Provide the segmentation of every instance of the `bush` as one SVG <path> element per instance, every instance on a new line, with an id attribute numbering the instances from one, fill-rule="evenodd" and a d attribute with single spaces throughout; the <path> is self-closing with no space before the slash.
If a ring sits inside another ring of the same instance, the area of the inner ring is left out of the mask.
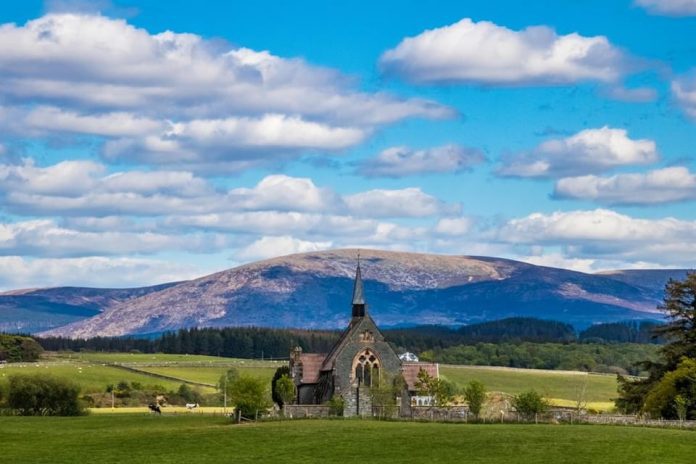
<path id="1" fill-rule="evenodd" d="M 250 417 L 254 417 L 258 413 L 262 413 L 271 406 L 269 391 L 267 389 L 267 384 L 264 380 L 252 377 L 242 375 L 233 380 L 228 386 L 228 391 L 229 399 L 235 407 L 237 412 L 243 416 Z"/>
<path id="2" fill-rule="evenodd" d="M 32 362 L 37 360 L 43 351 L 42 347 L 33 339 L 29 337 L 3 334 L 0 334 L 0 361 L 17 362 Z"/>
<path id="3" fill-rule="evenodd" d="M 529 390 L 518 395 L 513 398 L 512 403 L 513 406 L 522 417 L 528 420 L 536 417 L 536 415 L 546 412 L 549 406 L 548 403 L 543 396 L 534 390 Z"/>
<path id="4" fill-rule="evenodd" d="M 9 387 L 7 404 L 9 408 L 14 410 L 17 414 L 26 416 L 37 415 L 70 416 L 82 415 L 86 412 L 78 399 L 80 391 L 79 386 L 67 380 L 41 375 L 14 375 L 9 378 Z"/>
<path id="5" fill-rule="evenodd" d="M 330 416 L 343 416 L 345 405 L 345 401 L 343 397 L 339 395 L 335 395 L 328 401 L 329 411 Z"/>
<path id="6" fill-rule="evenodd" d="M 482 406 L 486 399 L 486 390 L 484 384 L 478 381 L 474 380 L 466 385 L 463 391 L 463 395 L 469 406 L 469 409 L 474 416 L 478 419 Z"/>
<path id="7" fill-rule="evenodd" d="M 282 408 L 285 402 L 277 388 L 277 384 L 280 379 L 284 376 L 290 376 L 290 370 L 288 366 L 280 366 L 275 372 L 271 382 L 271 387 L 272 399 L 274 403 L 278 404 L 279 407 Z"/>

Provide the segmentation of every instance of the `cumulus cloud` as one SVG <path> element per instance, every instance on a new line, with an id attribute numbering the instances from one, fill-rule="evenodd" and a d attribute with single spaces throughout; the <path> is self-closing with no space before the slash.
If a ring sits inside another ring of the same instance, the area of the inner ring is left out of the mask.
<path id="1" fill-rule="evenodd" d="M 423 192 L 420 188 L 406 188 L 397 190 L 391 190 L 377 189 L 346 196 L 344 200 L 350 211 L 357 215 L 367 217 L 424 217 L 445 214 L 456 214 L 460 212 L 461 204 L 447 204 L 436 198 Z"/>
<path id="2" fill-rule="evenodd" d="M 677 102 L 688 116 L 696 121 L 696 78 L 695 74 L 690 76 L 682 77 L 673 81 L 671 85 L 672 93 Z"/>
<path id="3" fill-rule="evenodd" d="M 564 178 L 557 181 L 554 192 L 555 197 L 587 200 L 591 200 L 612 205 L 650 205 L 696 199 L 696 175 L 692 173 L 685 167 L 670 167 L 650 171 L 646 173 L 620 174 L 609 177 L 601 177 L 592 175 L 568 178 Z"/>
<path id="4" fill-rule="evenodd" d="M 587 129 L 567 138 L 548 140 L 530 151 L 507 157 L 497 171 L 499 175 L 515 177 L 537 177 L 541 178 L 571 176 L 600 173 L 617 167 L 631 165 L 643 165 L 655 162 L 659 157 L 655 142 L 648 139 L 630 139 L 626 130 L 604 127 L 597 129 Z"/>
<path id="5" fill-rule="evenodd" d="M 650 219 L 636 218 L 607 209 L 596 209 L 549 213 L 534 213 L 522 218 L 512 219 L 490 233 L 491 237 L 500 242 L 517 245 L 540 246 L 550 245 L 563 247 L 565 256 L 572 258 L 610 259 L 616 261 L 658 263 L 664 265 L 693 267 L 693 257 L 696 252 L 696 221 L 689 221 L 672 218 Z"/>
<path id="6" fill-rule="evenodd" d="M 430 173 L 441 173 L 450 172 L 457 173 L 469 170 L 474 166 L 483 163 L 486 159 L 481 150 L 452 144 L 424 149 L 415 149 L 405 146 L 391 147 L 384 150 L 375 157 L 367 160 L 359 164 L 357 172 L 365 177 L 391 177 L 395 178 Z"/>
<path id="7" fill-rule="evenodd" d="M 367 93 L 357 89 L 354 81 L 333 70 L 313 66 L 300 59 L 281 58 L 268 52 L 235 47 L 218 41 L 209 41 L 197 35 L 167 31 L 155 35 L 126 22 L 94 13 L 51 13 L 22 25 L 0 24 L 0 98 L 8 107 L 0 109 L 0 129 L 25 134 L 75 133 L 100 136 L 109 140 L 103 151 L 106 159 L 168 164 L 187 163 L 209 171 L 213 162 L 230 170 L 240 170 L 290 156 L 304 150 L 338 150 L 360 143 L 377 126 L 412 117 L 441 118 L 454 116 L 453 111 L 434 102 L 418 99 L 403 99 L 384 93 Z"/>
<path id="8" fill-rule="evenodd" d="M 398 46 L 385 52 L 380 59 L 380 66 L 384 73 L 399 76 L 413 82 L 425 84 L 450 83 L 477 83 L 489 85 L 535 85 L 566 84 L 584 81 L 615 82 L 627 72 L 629 59 L 603 36 L 586 37 L 576 33 L 560 35 L 547 26 L 536 26 L 517 31 L 486 21 L 475 22 L 466 17 L 455 24 L 426 31 L 414 37 L 405 38 Z"/>
<path id="9" fill-rule="evenodd" d="M 243 261 L 266 259 L 291 254 L 325 250 L 332 246 L 332 242 L 313 242 L 296 239 L 290 236 L 285 235 L 283 236 L 264 236 L 238 251 L 234 257 Z"/>
<path id="10" fill-rule="evenodd" d="M 454 218 L 442 218 L 439 220 L 434 228 L 434 232 L 441 235 L 450 236 L 459 236 L 466 235 L 471 230 L 473 223 L 473 219 L 466 217 L 456 217 Z"/>
<path id="11" fill-rule="evenodd" d="M 696 15 L 696 0 L 635 0 L 636 5 L 644 8 L 649 12 L 656 15 L 677 16 L 691 16 Z"/>
<path id="12" fill-rule="evenodd" d="M 268 176 L 263 179 L 252 189 L 241 188 L 230 191 L 231 200 L 237 208 L 252 210 L 264 209 L 306 211 L 327 211 L 342 207 L 342 200 L 335 192 L 330 189 L 316 186 L 310 178 L 299 178 L 278 174 Z"/>
<path id="13" fill-rule="evenodd" d="M 207 180 L 185 171 L 125 171 L 108 173 L 105 165 L 91 161 L 66 161 L 47 167 L 39 167 L 29 159 L 18 165 L 0 164 L 0 194 L 6 210 L 22 215 L 40 214 L 74 216 L 141 216 L 196 215 L 200 217 L 220 217 L 223 213 L 244 211 L 311 212 L 332 215 L 351 215 L 359 217 L 418 217 L 457 213 L 461 205 L 445 203 L 417 188 L 390 190 L 374 190 L 343 196 L 329 188 L 318 186 L 310 179 L 279 174 L 266 176 L 252 188 L 235 188 L 226 191 L 215 187 Z"/>
<path id="14" fill-rule="evenodd" d="M 169 261 L 120 257 L 116 258 L 100 257 L 70 258 L 61 259 L 47 258 L 34 259 L 20 256 L 0 256 L 0 289 L 32 288 L 62 286 L 85 286 L 115 288 L 122 287 L 138 287 L 191 279 L 210 272 L 211 270 Z"/>
<path id="15" fill-rule="evenodd" d="M 44 257 L 72 257 L 138 254 L 151 254 L 167 250 L 175 250 L 202 253 L 208 253 L 221 250 L 229 245 L 229 240 L 222 235 L 206 234 L 177 234 L 169 235 L 160 233 L 148 232 L 135 233 L 114 231 L 92 232 L 65 228 L 58 225 L 53 220 L 34 220 L 12 223 L 0 224 L 0 255 L 10 256 L 14 255 Z"/>

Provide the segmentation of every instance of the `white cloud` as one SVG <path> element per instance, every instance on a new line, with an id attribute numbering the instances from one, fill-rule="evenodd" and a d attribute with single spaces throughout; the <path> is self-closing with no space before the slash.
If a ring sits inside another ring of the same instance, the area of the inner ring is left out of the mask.
<path id="1" fill-rule="evenodd" d="M 58 259 L 48 258 L 34 259 L 18 256 L 0 256 L 0 288 L 5 289 L 50 287 L 59 286 L 86 286 L 111 288 L 126 287 L 138 287 L 191 279 L 210 272 L 212 270 L 166 261 L 121 257 L 117 258 L 95 257 Z"/>
<path id="2" fill-rule="evenodd" d="M 672 93 L 678 103 L 689 117 L 696 120 L 696 76 L 690 76 L 688 77 L 684 77 L 674 80 L 671 85 Z"/>
<path id="3" fill-rule="evenodd" d="M 658 263 L 662 265 L 693 267 L 693 257 L 696 252 L 696 221 L 687 221 L 674 218 L 648 219 L 636 218 L 605 209 L 554 212 L 550 214 L 534 213 L 522 218 L 512 219 L 490 233 L 490 237 L 499 242 L 518 245 L 539 246 L 551 245 L 563 247 L 565 256 L 572 258 L 608 259 L 627 263 L 636 262 Z"/>
<path id="4" fill-rule="evenodd" d="M 126 112 L 115 112 L 91 114 L 81 114 L 74 111 L 66 111 L 56 107 L 48 106 L 42 106 L 28 111 L 24 114 L 16 108 L 11 109 L 15 114 L 19 113 L 21 126 L 14 129 L 18 132 L 30 130 L 35 134 L 43 132 L 61 132 L 119 137 L 117 136 L 132 136 L 145 135 L 164 130 L 169 124 L 165 121 L 157 120 Z"/>
<path id="5" fill-rule="evenodd" d="M 519 260 L 535 265 L 573 270 L 580 272 L 591 273 L 597 270 L 597 260 L 589 258 L 571 258 L 567 257 L 561 253 L 543 253 L 543 250 L 541 253 L 534 255 L 520 257 Z"/>
<path id="6" fill-rule="evenodd" d="M 166 131 L 135 138 L 122 138 L 107 142 L 104 147 L 104 156 L 110 160 L 143 161 L 156 164 L 180 165 L 193 170 L 211 171 L 215 174 L 226 171 L 246 169 L 252 166 L 268 163 L 268 158 L 259 154 L 271 150 L 277 151 L 271 158 L 281 160 L 299 151 L 316 150 L 339 150 L 355 145 L 364 140 L 369 132 L 361 128 L 337 127 L 278 114 L 268 114 L 257 118 L 239 117 L 216 120 L 195 120 L 171 124 Z"/>
<path id="7" fill-rule="evenodd" d="M 342 201 L 338 195 L 330 189 L 317 187 L 310 178 L 297 178 L 278 174 L 268 176 L 263 179 L 252 189 L 240 188 L 231 190 L 229 194 L 234 209 L 242 209 L 253 210 L 264 209 L 302 211 L 326 211 L 342 207 Z"/>
<path id="8" fill-rule="evenodd" d="M 405 146 L 391 147 L 384 150 L 375 157 L 364 161 L 359 166 L 357 172 L 367 177 L 403 177 L 428 173 L 461 172 L 469 170 L 474 166 L 485 162 L 485 157 L 480 150 L 451 144 L 442 146 L 424 149 L 413 149 Z"/>
<path id="9" fill-rule="evenodd" d="M 396 75 L 417 83 L 477 83 L 495 85 L 533 85 L 564 84 L 586 81 L 615 82 L 627 71 L 627 58 L 603 36 L 585 37 L 576 33 L 559 35 L 551 28 L 544 26 L 536 26 L 517 31 L 486 21 L 475 22 L 466 17 L 455 24 L 426 31 L 414 37 L 405 38 L 396 48 L 386 51 L 380 59 L 380 66 L 385 73 Z"/>
<path id="10" fill-rule="evenodd" d="M 635 0 L 635 4 L 646 9 L 650 13 L 658 15 L 677 16 L 691 16 L 696 15 L 696 0 Z"/>
<path id="11" fill-rule="evenodd" d="M 238 251 L 235 255 L 236 260 L 248 261 L 266 259 L 289 254 L 319 251 L 327 249 L 332 246 L 332 242 L 313 242 L 297 239 L 287 235 L 282 236 L 264 236 Z"/>
<path id="12" fill-rule="evenodd" d="M 620 174 L 609 177 L 585 176 L 560 179 L 555 185 L 554 196 L 561 198 L 569 198 L 595 201 L 608 204 L 619 205 L 650 205 L 696 199 L 696 175 L 692 173 L 685 167 L 671 167 L 637 174 Z"/>
<path id="13" fill-rule="evenodd" d="M 447 204 L 436 198 L 423 192 L 420 188 L 404 188 L 406 189 L 392 190 L 376 189 L 351 195 L 345 196 L 344 200 L 351 212 L 357 215 L 367 217 L 424 217 L 445 214 L 457 214 L 461 209 L 461 204 Z"/>
<path id="14" fill-rule="evenodd" d="M 504 160 L 502 165 L 498 170 L 498 174 L 505 176 L 526 177 L 558 177 L 600 173 L 616 167 L 631 165 L 643 165 L 655 162 L 659 157 L 655 142 L 648 139 L 630 139 L 626 130 L 604 127 L 597 129 L 587 129 L 564 139 L 556 139 L 545 141 L 531 151 L 518 154 Z"/>
<path id="15" fill-rule="evenodd" d="M 415 99 L 405 100 L 386 94 L 361 92 L 354 88 L 354 82 L 334 70 L 312 66 L 300 59 L 280 58 L 268 52 L 239 48 L 217 41 L 209 41 L 197 35 L 167 31 L 155 35 L 119 19 L 90 14 L 65 13 L 47 15 L 22 25 L 4 24 L 0 27 L 0 67 L 13 70 L 0 76 L 0 94 L 11 101 L 60 105 L 97 111 L 138 111 L 143 116 L 156 116 L 177 119 L 224 119 L 232 113 L 239 115 L 277 113 L 351 124 L 370 125 L 387 123 L 409 117 L 450 117 L 453 111 L 432 102 Z"/>
<path id="16" fill-rule="evenodd" d="M 186 251 L 200 253 L 207 253 L 221 250 L 229 245 L 229 241 L 225 236 L 210 234 L 183 234 L 169 235 L 152 232 L 144 232 L 134 233 L 130 232 L 108 231 L 97 232 L 83 231 L 62 227 L 50 220 L 33 220 L 21 222 L 0 224 L 0 255 L 10 256 L 14 255 L 44 257 L 72 257 L 139 254 L 151 254 L 167 250 Z"/>
<path id="17" fill-rule="evenodd" d="M 435 233 L 448 236 L 459 236 L 466 235 L 471 229 L 474 221 L 470 218 L 464 217 L 456 217 L 454 218 L 443 218 L 438 221 L 434 229 Z"/>

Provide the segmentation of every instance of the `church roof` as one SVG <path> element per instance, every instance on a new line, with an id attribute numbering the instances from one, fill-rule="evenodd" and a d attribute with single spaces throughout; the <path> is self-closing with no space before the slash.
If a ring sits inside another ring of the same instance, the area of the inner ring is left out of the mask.
<path id="1" fill-rule="evenodd" d="M 302 365 L 302 383 L 309 384 L 318 383 L 321 367 L 326 354 L 310 353 L 302 353 L 300 356 L 299 361 Z"/>
<path id="2" fill-rule="evenodd" d="M 435 363 L 428 363 L 420 362 L 416 363 L 404 362 L 402 365 L 402 371 L 404 379 L 406 382 L 409 391 L 415 391 L 418 380 L 418 374 L 422 368 L 424 370 L 431 376 L 437 378 L 439 377 L 439 364 Z"/>

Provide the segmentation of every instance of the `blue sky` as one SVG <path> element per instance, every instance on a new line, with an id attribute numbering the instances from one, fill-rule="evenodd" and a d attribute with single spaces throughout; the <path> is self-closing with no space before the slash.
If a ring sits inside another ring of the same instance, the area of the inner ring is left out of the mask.
<path id="1" fill-rule="evenodd" d="M 81 1 L 57 0 L 13 2 L 0 6 L 0 288 L 58 285 L 131 286 L 192 277 L 276 255 L 338 247 L 367 247 L 450 254 L 492 255 L 590 272 L 616 268 L 693 267 L 696 248 L 696 130 L 696 0 L 514 2 L 373 2 Z"/>

